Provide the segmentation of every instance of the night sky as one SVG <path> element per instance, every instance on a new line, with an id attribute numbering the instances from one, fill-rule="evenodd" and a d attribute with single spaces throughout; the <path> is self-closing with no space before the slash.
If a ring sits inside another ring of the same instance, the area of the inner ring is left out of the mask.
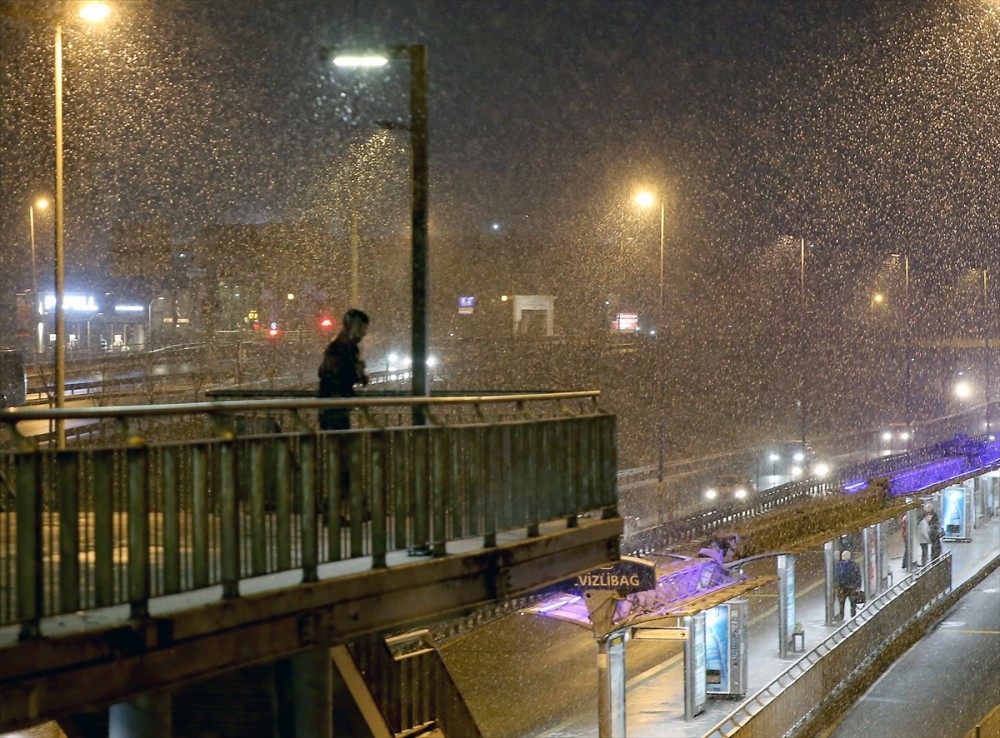
<path id="1" fill-rule="evenodd" d="M 987 0 L 344 0 L 117 0 L 112 20 L 99 30 L 68 23 L 65 35 L 67 266 L 71 281 L 98 272 L 116 223 L 166 222 L 181 247 L 215 223 L 323 222 L 344 247 L 344 179 L 362 180 L 362 238 L 405 245 L 408 232 L 408 144 L 405 134 L 380 132 L 378 121 L 405 122 L 408 112 L 406 63 L 375 71 L 336 70 L 321 57 L 323 48 L 363 44 L 426 43 L 429 56 L 431 282 L 451 301 L 452 277 L 478 259 L 499 290 L 558 292 L 569 309 L 609 296 L 648 315 L 656 298 L 657 219 L 629 203 L 639 185 L 664 196 L 670 319 L 702 336 L 738 327 L 756 351 L 771 324 L 794 321 L 799 243 L 808 242 L 810 310 L 831 322 L 816 333 L 831 336 L 869 309 L 872 289 L 901 289 L 897 253 L 910 256 L 914 314 L 930 333 L 977 329 L 966 308 L 977 300 L 972 272 L 999 265 L 997 190 L 1000 12 Z M 52 35 L 47 27 L 0 15 L 0 220 L 5 295 L 29 284 L 27 207 L 33 193 L 52 192 Z M 53 7 L 47 1 L 0 0 L 0 9 Z M 51 249 L 50 221 L 40 222 L 40 250 Z M 305 258 L 326 259 L 326 243 Z"/>

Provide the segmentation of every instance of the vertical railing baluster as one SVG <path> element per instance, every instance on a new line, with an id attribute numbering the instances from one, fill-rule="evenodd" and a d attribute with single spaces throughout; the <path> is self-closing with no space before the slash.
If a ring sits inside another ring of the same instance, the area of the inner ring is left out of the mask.
<path id="1" fill-rule="evenodd" d="M 447 539 L 446 520 L 447 493 L 445 488 L 447 463 L 445 456 L 447 445 L 447 428 L 432 428 L 427 431 L 430 435 L 431 455 L 430 488 L 431 510 L 431 554 L 435 556 L 445 556 Z"/>
<path id="2" fill-rule="evenodd" d="M 178 447 L 169 446 L 161 449 L 162 461 L 162 478 L 164 529 L 163 550 L 164 590 L 167 595 L 181 591 L 181 538 L 180 529 L 181 509 L 179 488 Z"/>
<path id="3" fill-rule="evenodd" d="M 528 537 L 536 537 L 540 535 L 540 519 L 541 499 L 545 492 L 540 489 L 539 477 L 540 466 L 545 457 L 539 458 L 541 443 L 539 421 L 530 422 L 521 425 L 522 447 L 522 469 L 523 481 L 519 486 L 524 490 L 523 501 L 525 511 Z"/>
<path id="4" fill-rule="evenodd" d="M 57 453 L 56 474 L 56 499 L 58 508 L 59 534 L 59 613 L 75 612 L 81 608 L 79 565 L 80 559 L 79 512 L 80 482 L 79 451 L 61 451 Z"/>
<path id="5" fill-rule="evenodd" d="M 466 527 L 466 509 L 464 489 L 462 427 L 447 429 L 446 457 L 449 471 L 445 485 L 447 503 L 446 507 L 447 539 L 451 540 L 463 537 Z"/>
<path id="6" fill-rule="evenodd" d="M 372 566 L 377 569 L 386 567 L 387 542 L 386 479 L 386 460 L 387 434 L 383 429 L 371 433 L 371 522 L 372 544 Z"/>
<path id="7" fill-rule="evenodd" d="M 143 445 L 136 445 L 128 448 L 126 452 L 126 473 L 128 497 L 128 539 L 127 543 L 128 559 L 127 569 L 130 615 L 133 619 L 145 617 L 148 613 L 148 601 L 150 593 L 150 556 L 148 495 L 149 491 L 148 460 L 148 449 Z"/>
<path id="8" fill-rule="evenodd" d="M 483 428 L 480 437 L 480 456 L 484 465 L 482 482 L 480 487 L 482 497 L 483 545 L 487 548 L 495 547 L 497 543 L 497 535 L 499 499 L 501 493 L 500 454 L 502 447 L 500 428 L 493 423 Z"/>
<path id="9" fill-rule="evenodd" d="M 114 480 L 115 452 L 110 450 L 101 450 L 93 454 L 94 545 L 95 567 L 95 607 L 107 607 L 115 603 L 115 587 L 113 553 L 114 549 Z"/>
<path id="10" fill-rule="evenodd" d="M 299 448 L 299 473 L 298 477 L 299 487 L 301 534 L 301 556 L 304 582 L 312 582 L 318 580 L 318 537 L 315 462 L 315 435 L 303 434 L 300 439 Z"/>
<path id="11" fill-rule="evenodd" d="M 278 569 L 282 571 L 291 569 L 293 565 L 292 522 L 292 490 L 289 452 L 286 446 L 286 439 L 278 437 L 272 437 L 269 441 L 270 448 L 273 454 L 274 466 L 274 491 L 278 513 L 277 522 Z"/>
<path id="12" fill-rule="evenodd" d="M 221 574 L 224 598 L 233 598 L 239 596 L 240 562 L 239 531 L 239 496 L 236 481 L 236 464 L 235 441 L 227 440 L 217 443 L 215 459 L 217 466 L 215 477 L 219 485 L 218 495 L 220 504 L 220 524 Z"/>
<path id="13" fill-rule="evenodd" d="M 511 423 L 504 423 L 500 428 L 500 492 L 498 503 L 500 507 L 499 524 L 499 530 L 510 529 L 516 525 L 513 507 L 513 458 L 512 435 L 513 431 Z"/>
<path id="14" fill-rule="evenodd" d="M 484 429 L 481 424 L 477 424 L 467 430 L 465 447 L 466 455 L 465 490 L 465 498 L 467 502 L 468 536 L 479 536 L 482 532 L 482 505 L 484 493 L 485 465 L 485 457 L 483 453 L 484 437 Z"/>
<path id="15" fill-rule="evenodd" d="M 430 540 L 430 515 L 427 484 L 428 468 L 428 428 L 422 427 L 413 429 L 411 438 L 410 451 L 411 488 L 412 492 L 411 500 L 412 520 L 412 537 L 410 548 L 415 552 L 421 553 L 428 551 L 428 544 Z"/>
<path id="16" fill-rule="evenodd" d="M 575 469 L 574 436 L 572 430 L 572 419 L 560 419 L 557 424 L 558 431 L 557 458 L 559 481 L 564 513 L 568 529 L 578 527 L 578 515 L 580 511 L 577 505 Z"/>
<path id="17" fill-rule="evenodd" d="M 323 446 L 325 453 L 325 497 L 324 504 L 328 551 L 327 557 L 329 561 L 340 561 L 343 557 L 342 504 L 342 444 L 343 436 L 339 434 L 325 434 L 322 438 Z"/>
<path id="18" fill-rule="evenodd" d="M 266 528 L 266 517 L 264 471 L 264 441 L 257 439 L 248 440 L 247 454 L 249 467 L 245 476 L 248 482 L 250 527 L 249 538 L 250 571 L 252 576 L 259 576 L 267 573 L 267 564 L 269 545 Z"/>
<path id="19" fill-rule="evenodd" d="M 367 500 L 364 484 L 362 450 L 362 437 L 359 431 L 345 434 L 343 442 L 346 446 L 347 452 L 346 456 L 349 510 L 349 555 L 353 558 L 364 556 L 364 524 L 367 511 L 366 506 Z"/>
<path id="20" fill-rule="evenodd" d="M 390 488 L 392 492 L 394 549 L 407 549 L 409 524 L 412 514 L 409 493 L 409 479 L 407 472 L 408 447 L 412 436 L 412 432 L 404 429 L 390 431 L 391 442 L 390 446 L 391 460 L 389 467 L 392 474 Z"/>
<path id="21" fill-rule="evenodd" d="M 616 418 L 613 414 L 603 415 L 601 425 L 603 430 L 602 453 L 603 462 L 602 499 L 602 504 L 608 512 L 606 517 L 618 515 L 617 485 L 617 453 L 616 430 Z"/>
<path id="22" fill-rule="evenodd" d="M 16 537 L 16 552 L 17 614 L 20 625 L 19 639 L 24 640 L 40 637 L 40 620 L 44 613 L 43 547 L 42 542 L 42 502 L 43 498 L 41 466 L 42 456 L 40 452 L 23 452 L 16 455 L 16 492 L 15 509 L 17 518 Z"/>
<path id="23" fill-rule="evenodd" d="M 207 449 L 203 443 L 198 443 L 191 448 L 192 520 L 192 582 L 194 588 L 202 588 L 210 585 L 209 562 L 208 527 L 209 522 Z"/>

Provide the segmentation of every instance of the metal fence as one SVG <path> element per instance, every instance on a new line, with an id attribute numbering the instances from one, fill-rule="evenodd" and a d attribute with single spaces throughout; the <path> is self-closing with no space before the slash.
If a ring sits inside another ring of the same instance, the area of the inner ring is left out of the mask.
<path id="1" fill-rule="evenodd" d="M 387 554 L 395 549 L 443 556 L 448 541 L 480 536 L 486 546 L 496 545 L 496 533 L 524 528 L 528 536 L 538 535 L 541 522 L 562 519 L 572 528 L 580 515 L 596 510 L 615 514 L 615 417 L 596 406 L 598 392 L 568 392 L 518 396 L 360 400 L 290 400 L 54 410 L 22 409 L 0 412 L 0 422 L 9 424 L 42 418 L 112 420 L 122 428 L 157 414 L 181 422 L 207 417 L 217 436 L 198 440 L 151 442 L 126 429 L 119 445 L 30 448 L 30 439 L 20 439 L 24 450 L 0 454 L 0 625 L 21 622 L 23 638 L 36 635 L 45 616 L 129 603 L 134 617 L 147 613 L 149 598 L 221 585 L 223 597 L 239 597 L 241 580 L 299 568 L 305 581 L 315 580 L 321 564 L 369 556 L 373 568 L 385 567 Z M 341 432 L 321 432 L 293 417 L 319 407 L 353 405 L 368 417 L 368 426 Z M 383 426 L 376 412 L 417 405 L 425 407 L 432 424 Z M 275 412 L 292 420 L 274 423 Z"/>

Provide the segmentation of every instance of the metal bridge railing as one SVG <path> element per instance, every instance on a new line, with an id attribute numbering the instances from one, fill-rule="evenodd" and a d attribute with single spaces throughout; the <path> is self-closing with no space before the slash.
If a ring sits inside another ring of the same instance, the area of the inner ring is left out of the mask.
<path id="1" fill-rule="evenodd" d="M 369 556 L 373 568 L 384 567 L 390 550 L 443 556 L 448 541 L 481 536 L 486 547 L 495 545 L 498 532 L 524 529 L 533 537 L 542 522 L 563 519 L 573 528 L 579 516 L 596 510 L 616 515 L 615 417 L 597 407 L 598 391 L 484 397 L 271 400 L 105 408 L 19 409 L 0 412 L 0 422 L 13 429 L 18 422 L 50 418 L 111 420 L 124 429 L 119 444 L 53 449 L 19 438 L 22 450 L 0 453 L 0 625 L 20 622 L 23 638 L 37 636 L 42 617 L 128 603 L 135 618 L 147 613 L 150 598 L 221 585 L 223 597 L 239 597 L 241 580 L 291 570 L 302 570 L 304 581 L 316 580 L 321 564 Z M 216 437 L 191 440 L 149 441 L 128 430 L 132 423 L 156 416 L 188 422 L 195 416 L 210 419 Z M 366 427 L 340 432 L 319 432 L 305 420 L 316 408 L 355 406 L 369 418 Z M 424 406 L 433 424 L 381 426 L 378 410 Z M 288 423 L 265 424 L 270 433 L 248 419 L 283 413 Z"/>

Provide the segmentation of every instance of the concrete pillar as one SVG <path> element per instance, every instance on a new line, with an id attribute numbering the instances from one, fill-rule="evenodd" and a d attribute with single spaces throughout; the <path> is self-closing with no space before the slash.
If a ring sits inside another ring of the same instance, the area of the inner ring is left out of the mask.
<path id="1" fill-rule="evenodd" d="M 333 738 L 332 693 L 332 659 L 328 648 L 318 648 L 295 656 L 275 662 L 275 685 L 278 698 L 278 734 L 283 738 Z"/>
<path id="2" fill-rule="evenodd" d="M 108 738 L 172 738 L 172 701 L 169 693 L 156 693 L 139 697 L 129 702 L 112 705 L 108 712 Z"/>

